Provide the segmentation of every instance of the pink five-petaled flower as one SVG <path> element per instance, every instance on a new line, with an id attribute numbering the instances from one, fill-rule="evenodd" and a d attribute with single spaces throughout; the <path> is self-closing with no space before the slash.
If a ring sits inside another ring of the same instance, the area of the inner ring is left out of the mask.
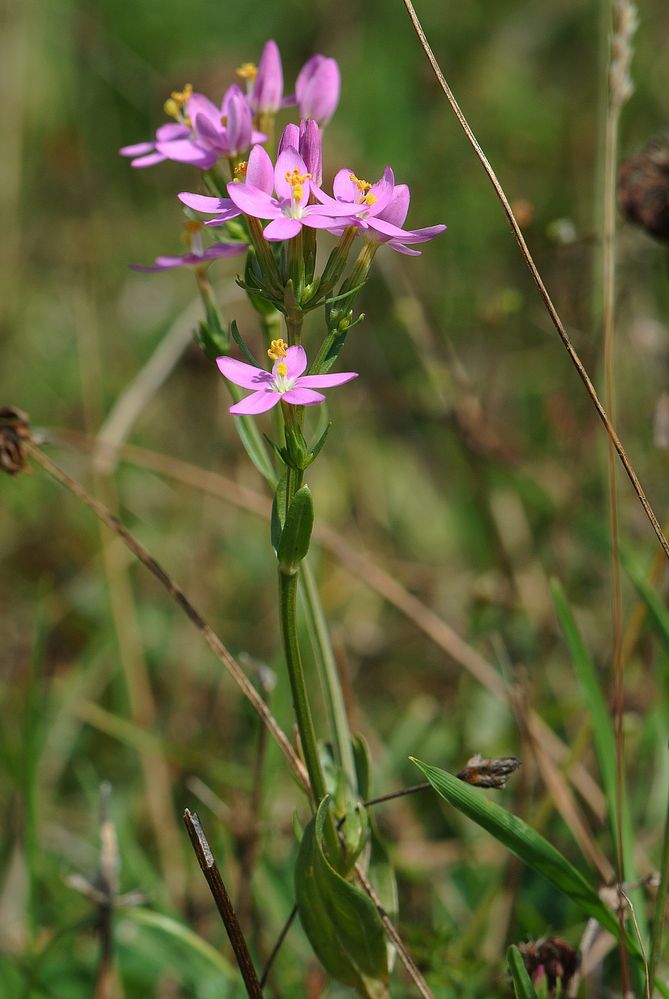
<path id="1" fill-rule="evenodd" d="M 320 54 L 315 54 L 303 66 L 297 78 L 295 98 L 301 117 L 314 119 L 322 126 L 327 124 L 333 115 L 339 102 L 340 92 L 340 75 L 337 62 Z"/>
<path id="2" fill-rule="evenodd" d="M 119 150 L 121 155 L 131 157 L 131 165 L 136 168 L 147 167 L 166 160 L 181 162 L 206 170 L 213 166 L 221 156 L 236 156 L 252 144 L 264 141 L 267 136 L 253 130 L 251 111 L 241 90 L 235 84 L 228 89 L 219 108 L 203 94 L 195 93 L 188 84 L 182 92 L 174 91 L 165 103 L 165 111 L 177 121 L 159 126 L 154 141 L 127 146 Z"/>
<path id="3" fill-rule="evenodd" d="M 344 372 L 336 374 L 304 375 L 307 365 L 307 358 L 303 347 L 296 345 L 288 347 L 283 340 L 275 340 L 267 353 L 275 362 L 271 372 L 226 356 L 219 357 L 216 362 L 220 370 L 230 381 L 244 388 L 254 389 L 253 393 L 231 407 L 229 412 L 236 415 L 254 415 L 267 411 L 282 401 L 294 405 L 307 406 L 322 403 L 326 397 L 315 389 L 327 388 L 343 384 L 357 377 L 356 372 Z"/>
<path id="4" fill-rule="evenodd" d="M 336 202 L 343 205 L 348 204 L 353 210 L 349 224 L 359 227 L 362 237 L 370 241 L 385 243 L 393 249 L 407 255 L 419 255 L 420 251 L 411 248 L 409 244 L 421 243 L 430 240 L 446 230 L 445 224 L 414 230 L 404 230 L 402 226 L 408 213 L 410 198 L 409 188 L 406 184 L 395 185 L 393 171 L 386 166 L 383 178 L 372 185 L 360 179 L 349 169 L 342 169 L 335 176 L 333 187 Z M 331 209 L 333 200 L 317 189 L 313 192 L 326 211 Z M 340 234 L 341 229 L 334 233 Z"/>
<path id="5" fill-rule="evenodd" d="M 264 231 L 265 239 L 272 241 L 291 239 L 301 231 L 302 227 L 331 230 L 341 226 L 340 218 L 350 214 L 350 207 L 329 198 L 326 208 L 319 204 L 308 204 L 310 192 L 318 190 L 310 181 L 310 175 L 302 158 L 294 147 L 286 147 L 279 155 L 273 171 L 273 182 L 269 181 L 268 166 L 271 170 L 271 160 L 264 150 L 256 154 L 257 162 L 263 161 L 263 187 L 249 183 L 247 171 L 246 183 L 230 182 L 227 186 L 229 197 L 244 214 L 257 218 L 271 220 Z"/>

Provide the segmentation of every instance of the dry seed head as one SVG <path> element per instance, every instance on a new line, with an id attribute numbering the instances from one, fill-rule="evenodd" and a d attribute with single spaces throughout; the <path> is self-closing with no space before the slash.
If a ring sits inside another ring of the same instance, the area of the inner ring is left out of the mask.
<path id="1" fill-rule="evenodd" d="M 631 0 L 614 0 L 613 7 L 613 29 L 611 39 L 611 52 L 609 76 L 609 93 L 612 106 L 619 108 L 634 93 L 634 87 L 630 71 L 633 54 L 632 40 L 638 26 L 638 14 L 636 4 Z"/>

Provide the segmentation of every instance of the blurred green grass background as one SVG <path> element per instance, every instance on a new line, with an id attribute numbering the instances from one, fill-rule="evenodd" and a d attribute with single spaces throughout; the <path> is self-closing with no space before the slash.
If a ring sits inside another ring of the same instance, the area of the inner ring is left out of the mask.
<path id="1" fill-rule="evenodd" d="M 0 61 L 5 71 L 0 197 L 4 221 L 0 253 L 0 401 L 25 408 L 36 426 L 95 434 L 120 394 L 194 297 L 190 275 L 137 275 L 127 265 L 178 251 L 181 214 L 175 192 L 198 189 L 195 174 L 174 164 L 134 172 L 116 149 L 154 134 L 168 91 L 187 82 L 216 98 L 271 36 L 281 46 L 287 90 L 307 57 L 316 50 L 339 59 L 343 81 L 341 106 L 326 135 L 326 174 L 346 164 L 373 181 L 388 163 L 412 189 L 411 225 L 448 224 L 449 230 L 416 260 L 380 259 L 361 303 L 367 317 L 348 339 L 346 364 L 362 377 L 332 398 L 333 433 L 311 478 L 317 513 L 485 653 L 570 745 L 587 715 L 552 608 L 547 580 L 561 579 L 607 690 L 611 639 L 604 442 L 596 417 L 554 335 L 497 203 L 431 74 L 399 1 L 258 4 L 29 0 L 6 8 Z M 224 938 L 178 822 L 183 807 L 198 807 L 232 884 L 236 886 L 258 736 L 255 719 L 194 631 L 141 568 L 130 568 L 130 602 L 158 711 L 144 726 L 133 721 L 108 586 L 109 573 L 126 580 L 125 556 L 112 544 L 105 573 L 98 528 L 91 515 L 37 471 L 0 484 L 0 605 L 3 611 L 0 765 L 0 996 L 91 996 L 98 949 L 90 927 L 72 929 L 91 909 L 63 878 L 96 869 L 98 784 L 110 780 L 122 859 L 121 888 L 143 890 L 152 909 L 170 914 L 219 946 Z M 601 11 L 583 0 L 474 0 L 454 5 L 425 0 L 418 9 L 447 77 L 523 219 L 527 239 L 589 371 L 598 373 L 600 350 L 596 288 Z M 472 752 L 525 754 L 514 716 L 381 597 L 324 554 L 318 576 L 358 726 L 371 743 L 379 793 L 415 780 L 408 753 L 457 770 Z M 425 797 L 382 812 L 400 872 L 403 930 L 440 996 L 506 994 L 499 959 L 506 941 L 554 930 L 578 940 L 578 915 L 479 834 Z M 272 708 L 288 731 L 292 717 L 277 647 L 273 560 L 266 529 L 254 516 L 140 466 L 121 464 L 116 484 L 123 519 L 177 579 L 232 650 L 269 664 L 278 673 Z M 618 426 L 661 520 L 668 506 L 667 452 L 653 425 L 667 380 L 667 253 L 624 225 L 619 233 Z M 191 347 L 133 426 L 130 440 L 259 488 L 225 411 L 225 394 L 215 368 Z M 665 780 L 667 652 L 648 626 L 627 669 L 627 729 L 633 817 L 640 842 L 657 864 L 658 831 Z M 117 926 L 118 955 L 125 996 L 241 996 L 238 985 L 167 935 L 122 915 Z M 302 805 L 277 752 L 270 747 L 264 793 L 262 851 L 252 884 L 267 950 L 291 907 L 292 810 Z M 644 3 L 633 72 L 636 92 L 623 114 L 621 153 L 626 156 L 666 128 L 669 52 L 666 0 Z M 138 753 L 142 748 L 166 761 L 177 838 L 168 878 L 161 869 Z M 621 480 L 622 545 L 642 568 L 656 551 L 650 530 L 626 482 Z M 295 928 L 276 969 L 277 996 L 303 996 L 307 943 Z M 542 784 L 530 759 L 505 803 L 530 817 L 543 796 Z M 62 444 L 49 452 L 91 487 L 88 450 Z M 259 334 L 248 306 L 238 301 L 226 310 L 252 342 Z M 549 817 L 550 838 L 577 860 L 579 855 L 561 818 Z M 235 261 L 211 272 L 228 295 Z M 573 751 L 596 773 L 586 733 Z M 625 580 L 626 612 L 636 596 Z M 611 857 L 605 830 L 596 837 Z"/>

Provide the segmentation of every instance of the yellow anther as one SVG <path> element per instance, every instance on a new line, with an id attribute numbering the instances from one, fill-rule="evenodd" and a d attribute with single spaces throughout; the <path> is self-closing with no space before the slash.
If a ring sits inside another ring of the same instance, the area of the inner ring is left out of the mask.
<path id="1" fill-rule="evenodd" d="M 276 367 L 275 374 L 281 377 L 286 377 L 288 371 L 287 366 L 285 362 L 280 362 Z"/>
<path id="2" fill-rule="evenodd" d="M 183 117 L 183 109 L 192 95 L 193 91 L 193 86 L 187 83 L 182 91 L 172 91 L 170 97 L 164 102 L 164 110 L 169 116 L 181 121 Z"/>
<path id="3" fill-rule="evenodd" d="M 236 74 L 241 78 L 250 81 L 254 81 L 258 72 L 258 68 L 256 64 L 250 62 L 246 62 L 236 69 Z"/>
<path id="4" fill-rule="evenodd" d="M 194 234 L 200 231 L 204 228 L 204 223 L 198 220 L 185 220 L 184 227 L 187 233 Z"/>
<path id="5" fill-rule="evenodd" d="M 349 179 L 358 189 L 361 194 L 364 195 L 372 188 L 372 184 L 366 181 L 357 178 L 353 173 L 349 174 Z"/>
<path id="6" fill-rule="evenodd" d="M 240 161 L 234 168 L 234 173 L 235 179 L 240 180 L 246 177 L 247 169 L 248 165 L 248 161 Z"/>
<path id="7" fill-rule="evenodd" d="M 292 171 L 287 171 L 285 175 L 286 182 L 292 187 L 292 196 L 294 201 L 299 203 L 303 200 L 304 194 L 304 190 L 303 185 L 312 175 L 308 173 L 300 174 L 299 170 L 296 166 Z"/>
<path id="8" fill-rule="evenodd" d="M 269 357 L 273 360 L 277 361 L 286 356 L 288 346 L 283 339 L 271 340 L 271 345 L 267 352 Z"/>
<path id="9" fill-rule="evenodd" d="M 165 101 L 163 106 L 164 110 L 167 115 L 176 119 L 180 119 L 180 108 L 177 102 L 172 98 L 170 98 Z"/>
<path id="10" fill-rule="evenodd" d="M 228 120 L 228 116 L 226 115 L 222 115 L 220 119 L 220 122 L 222 126 L 227 127 Z"/>
<path id="11" fill-rule="evenodd" d="M 378 199 L 374 194 L 368 194 L 363 197 L 361 202 L 369 206 L 373 205 Z"/>

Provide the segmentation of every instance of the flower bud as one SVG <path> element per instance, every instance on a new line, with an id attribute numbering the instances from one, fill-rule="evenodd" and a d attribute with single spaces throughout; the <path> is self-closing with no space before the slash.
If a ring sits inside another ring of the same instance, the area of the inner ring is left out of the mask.
<path id="1" fill-rule="evenodd" d="M 340 92 L 340 75 L 337 61 L 317 53 L 309 59 L 301 69 L 296 82 L 296 98 L 301 117 L 315 119 L 320 125 L 325 125 L 333 115 L 339 102 Z"/>
<path id="2" fill-rule="evenodd" d="M 284 128 L 279 141 L 277 153 L 277 157 L 289 147 L 299 152 L 300 142 L 300 129 L 296 124 L 290 123 Z"/>
<path id="3" fill-rule="evenodd" d="M 278 47 L 273 40 L 269 40 L 264 47 L 258 66 L 257 74 L 250 97 L 251 107 L 261 114 L 275 114 L 281 106 L 283 93 L 283 75 L 280 55 Z"/>
<path id="4" fill-rule="evenodd" d="M 227 139 L 227 145 L 231 155 L 236 155 L 247 149 L 251 145 L 252 131 L 252 118 L 249 106 L 240 88 L 236 85 L 232 85 L 227 91 L 224 97 L 222 110 L 225 123 Z"/>
<path id="5" fill-rule="evenodd" d="M 303 159 L 314 184 L 320 188 L 322 181 L 322 142 L 320 129 L 316 121 L 312 119 L 301 120 L 299 131 L 299 143 L 298 150 Z"/>

